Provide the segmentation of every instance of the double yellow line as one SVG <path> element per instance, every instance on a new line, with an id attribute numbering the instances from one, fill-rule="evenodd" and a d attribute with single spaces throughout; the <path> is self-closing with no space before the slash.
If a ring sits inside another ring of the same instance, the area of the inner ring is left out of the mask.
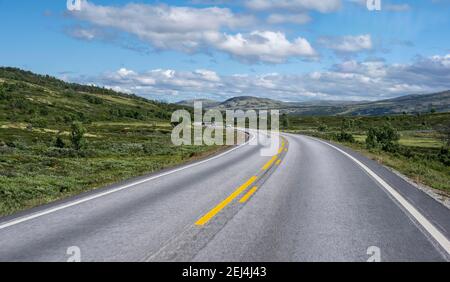
<path id="1" fill-rule="evenodd" d="M 254 187 L 246 194 L 241 198 L 239 202 L 242 203 L 244 203 L 257 191 L 258 187 L 256 186 Z"/>
<path id="2" fill-rule="evenodd" d="M 258 178 L 257 176 L 253 176 L 238 188 L 224 200 L 211 210 L 198 220 L 194 225 L 202 226 L 209 222 L 209 221 L 229 204 L 255 182 Z M 281 161 L 278 159 L 278 155 L 282 153 L 284 149 L 285 145 L 284 139 L 282 145 L 279 150 L 277 155 L 273 156 L 264 166 L 262 169 L 264 171 L 268 169 L 272 166 L 275 161 L 277 161 L 276 164 L 279 165 Z M 255 186 L 247 192 L 240 200 L 239 203 L 244 203 L 257 191 L 258 187 Z"/>
<path id="3" fill-rule="evenodd" d="M 270 168 L 276 160 L 276 164 L 279 165 L 281 162 L 282 161 L 278 159 L 278 157 L 285 149 L 285 142 L 283 139 L 282 144 L 283 145 L 279 148 L 278 153 L 278 154 L 272 157 L 262 168 L 263 172 L 264 171 Z"/>
<path id="4" fill-rule="evenodd" d="M 262 170 L 266 170 L 270 168 L 275 161 L 277 160 L 278 156 L 276 155 L 272 157 L 262 168 Z"/>
<path id="5" fill-rule="evenodd" d="M 237 197 L 251 185 L 257 180 L 257 176 L 253 176 L 246 182 L 242 185 L 223 201 L 210 211 L 201 218 L 194 224 L 200 226 L 201 226 L 205 224 L 209 221 L 224 208 Z"/>

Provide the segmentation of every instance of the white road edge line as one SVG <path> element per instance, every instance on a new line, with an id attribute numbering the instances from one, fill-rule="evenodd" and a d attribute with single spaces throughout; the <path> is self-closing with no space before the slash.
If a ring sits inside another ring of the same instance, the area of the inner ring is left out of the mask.
<path id="1" fill-rule="evenodd" d="M 232 152 L 248 144 L 256 138 L 255 134 L 251 139 L 244 143 L 238 146 L 218 155 L 199 162 L 198 162 L 185 166 L 163 173 L 138 181 L 119 187 L 100 193 L 77 200 L 73 202 L 65 204 L 39 212 L 33 214 L 9 221 L 5 223 L 0 225 L 0 230 L 21 223 L 55 212 L 64 209 L 95 199 L 117 192 L 152 180 L 194 167 L 205 163 L 219 158 Z"/>
<path id="2" fill-rule="evenodd" d="M 355 158 L 346 152 L 335 146 L 321 140 L 314 138 L 313 139 L 329 146 L 340 152 L 349 158 L 356 163 L 372 177 L 381 185 L 382 185 L 385 189 L 403 208 L 407 210 L 422 227 L 427 231 L 448 254 L 450 254 L 450 241 L 424 216 L 399 193 L 374 172 L 365 165 Z"/>

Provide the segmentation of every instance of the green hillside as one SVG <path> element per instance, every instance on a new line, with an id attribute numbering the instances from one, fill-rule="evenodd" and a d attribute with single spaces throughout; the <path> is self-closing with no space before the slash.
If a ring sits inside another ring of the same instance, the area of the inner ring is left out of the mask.
<path id="1" fill-rule="evenodd" d="M 101 88 L 68 83 L 48 76 L 43 76 L 11 68 L 0 68 L 0 215 L 9 214 L 22 209 L 35 206 L 126 179 L 169 167 L 213 153 L 222 148 L 213 146 L 173 146 L 170 138 L 172 129 L 170 119 L 172 112 L 182 106 L 161 103 Z"/>
<path id="2" fill-rule="evenodd" d="M 119 93 L 107 89 L 64 82 L 49 76 L 43 76 L 12 68 L 0 68 L 0 121 L 23 122 L 39 125 L 44 123 L 48 126 L 69 124 L 76 120 L 86 123 L 104 121 L 119 121 L 128 122 L 139 121 L 143 122 L 148 121 L 163 120 L 167 121 L 174 110 L 182 107 L 148 100 L 137 96 Z"/>

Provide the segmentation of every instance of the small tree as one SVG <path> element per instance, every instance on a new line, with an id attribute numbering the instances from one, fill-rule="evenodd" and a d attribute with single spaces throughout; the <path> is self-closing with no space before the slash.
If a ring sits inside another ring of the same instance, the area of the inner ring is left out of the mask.
<path id="1" fill-rule="evenodd" d="M 355 140 L 352 134 L 345 131 L 346 130 L 341 130 L 341 132 L 337 134 L 336 135 L 336 140 L 340 142 L 345 142 L 354 143 L 355 141 Z"/>
<path id="2" fill-rule="evenodd" d="M 83 147 L 84 143 L 84 135 L 86 132 L 86 131 L 81 122 L 73 122 L 72 125 L 71 136 L 71 140 L 72 144 L 76 150 L 80 150 Z"/>
<path id="3" fill-rule="evenodd" d="M 282 116 L 282 126 L 284 129 L 288 129 L 290 125 L 289 119 L 287 115 L 288 114 L 283 113 Z"/>
<path id="4" fill-rule="evenodd" d="M 328 125 L 322 124 L 320 126 L 319 124 L 318 130 L 319 132 L 323 132 L 327 131 L 328 127 L 326 126 Z"/>
<path id="5" fill-rule="evenodd" d="M 378 146 L 377 134 L 377 130 L 379 129 L 375 128 L 371 127 L 371 129 L 370 127 L 367 133 L 366 142 L 367 149 L 368 148 L 374 148 Z"/>
<path id="6" fill-rule="evenodd" d="M 341 124 L 340 131 L 339 133 L 335 134 L 335 139 L 340 142 L 346 142 L 353 143 L 356 141 L 355 140 L 352 134 L 347 131 L 348 130 L 353 127 L 353 121 L 344 119 Z"/>
<path id="7" fill-rule="evenodd" d="M 379 128 L 375 127 L 369 128 L 367 135 L 366 142 L 367 148 L 380 148 L 385 151 L 394 152 L 398 150 L 398 145 L 397 141 L 401 138 L 398 132 L 388 123 L 383 126 Z"/>
<path id="8" fill-rule="evenodd" d="M 64 148 L 65 146 L 65 144 L 63 140 L 60 136 L 58 136 L 55 141 L 55 147 L 60 148 Z"/>

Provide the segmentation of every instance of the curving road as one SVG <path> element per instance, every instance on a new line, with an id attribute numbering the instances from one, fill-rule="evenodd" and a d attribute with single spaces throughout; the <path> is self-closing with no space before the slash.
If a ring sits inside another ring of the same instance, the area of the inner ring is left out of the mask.
<path id="1" fill-rule="evenodd" d="M 79 249 L 81 261 L 365 261 L 374 257 L 383 261 L 449 261 L 450 210 L 383 167 L 347 149 L 305 136 L 284 134 L 284 146 L 277 157 L 261 157 L 260 146 L 244 145 L 207 160 L 122 183 L 8 217 L 0 220 L 0 261 L 67 261 L 73 253 L 66 251 L 73 246 Z"/>

